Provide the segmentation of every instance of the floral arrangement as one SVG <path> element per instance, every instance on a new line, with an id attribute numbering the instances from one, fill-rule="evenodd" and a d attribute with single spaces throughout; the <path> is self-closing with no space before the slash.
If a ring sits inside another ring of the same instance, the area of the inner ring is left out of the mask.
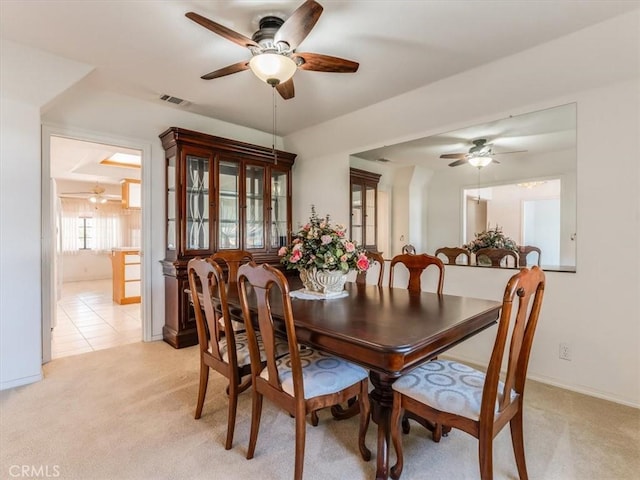
<path id="1" fill-rule="evenodd" d="M 369 261 L 364 249 L 352 241 L 346 238 L 346 230 L 344 226 L 337 224 L 332 227 L 328 215 L 324 218 L 318 217 L 312 205 L 309 222 L 301 227 L 299 231 L 295 234 L 291 245 L 281 247 L 278 253 L 281 258 L 281 262 L 289 269 L 306 270 L 313 268 L 324 271 L 334 271 L 339 270 L 346 274 L 350 270 L 366 271 L 369 267 Z"/>
<path id="2" fill-rule="evenodd" d="M 517 246 L 515 241 L 503 234 L 501 227 L 497 225 L 492 229 L 490 228 L 482 232 L 475 234 L 475 239 L 463 246 L 463 247 L 473 253 L 483 248 L 499 248 L 517 251 Z"/>

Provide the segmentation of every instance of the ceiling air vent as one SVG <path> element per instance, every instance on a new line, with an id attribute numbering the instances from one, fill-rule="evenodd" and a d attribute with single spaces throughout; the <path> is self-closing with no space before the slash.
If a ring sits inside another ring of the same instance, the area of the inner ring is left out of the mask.
<path id="1" fill-rule="evenodd" d="M 160 100 L 180 106 L 184 106 L 190 103 L 190 102 L 180 98 L 165 94 L 164 94 L 160 96 Z"/>

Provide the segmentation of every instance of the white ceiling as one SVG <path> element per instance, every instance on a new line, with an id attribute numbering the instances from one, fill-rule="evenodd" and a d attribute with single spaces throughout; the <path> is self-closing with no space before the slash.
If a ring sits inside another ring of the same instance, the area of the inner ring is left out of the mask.
<path id="1" fill-rule="evenodd" d="M 122 153 L 141 156 L 141 151 L 126 148 L 60 137 L 52 136 L 50 143 L 50 154 L 51 162 L 50 177 L 59 180 L 72 180 L 77 182 L 111 184 L 119 184 L 122 179 L 133 179 L 140 180 L 140 168 L 132 168 L 101 164 L 102 161 L 108 159 L 116 153 Z M 77 184 L 75 191 L 83 191 L 87 189 L 87 184 Z"/>
<path id="2" fill-rule="evenodd" d="M 279 135 L 289 134 L 497 59 L 535 46 L 639 7 L 638 1 L 596 0 L 474 0 L 444 1 L 320 0 L 325 12 L 298 50 L 347 58 L 361 63 L 356 74 L 344 74 L 298 71 L 295 76 L 296 97 L 279 103 L 277 123 Z M 0 31 L 3 38 L 93 66 L 94 70 L 83 81 L 86 85 L 156 102 L 162 93 L 189 100 L 190 105 L 178 108 L 270 132 L 272 128 L 271 90 L 248 71 L 209 81 L 201 80 L 199 76 L 250 57 L 249 51 L 207 30 L 183 16 L 187 11 L 194 11 L 247 36 L 252 36 L 261 17 L 267 14 L 278 14 L 285 17 L 302 4 L 302 0 L 149 0 L 95 1 L 29 0 L 1 0 L 0 5 Z"/>

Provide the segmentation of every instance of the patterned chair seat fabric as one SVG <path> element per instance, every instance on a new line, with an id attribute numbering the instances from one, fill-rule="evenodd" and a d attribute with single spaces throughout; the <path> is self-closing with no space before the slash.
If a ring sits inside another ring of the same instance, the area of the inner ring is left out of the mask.
<path id="1" fill-rule="evenodd" d="M 240 367 L 247 365 L 250 365 L 250 357 L 247 334 L 246 331 L 244 332 L 235 333 L 236 352 L 238 365 Z M 276 351 L 276 356 L 283 356 L 288 354 L 288 346 L 286 341 L 277 339 L 275 343 Z M 226 337 L 223 337 L 218 343 L 222 357 L 225 362 L 229 362 L 229 360 Z M 258 333 L 256 336 L 260 353 L 261 361 L 266 361 L 266 356 L 264 352 L 264 348 L 261 337 Z"/>
<path id="2" fill-rule="evenodd" d="M 368 377 L 368 372 L 359 366 L 340 358 L 329 355 L 311 348 L 298 349 L 303 372 L 304 392 L 304 398 L 307 399 L 338 392 Z M 291 368 L 290 355 L 288 354 L 277 360 L 276 364 L 280 377 L 282 388 L 289 395 L 294 396 Z M 264 368 L 259 376 L 265 379 L 269 379 L 268 369 Z"/>
<path id="3" fill-rule="evenodd" d="M 483 390 L 485 379 L 485 374 L 466 365 L 452 361 L 444 360 L 434 360 L 419 367 L 404 375 L 393 384 L 393 389 L 422 403 L 444 412 L 449 412 L 475 420 L 479 419 Z M 496 412 L 505 385 L 499 381 L 498 390 L 498 398 L 496 402 Z M 511 390 L 511 399 L 515 399 L 516 392 Z"/>
<path id="4" fill-rule="evenodd" d="M 244 332 L 246 329 L 244 323 L 233 320 L 231 320 L 231 324 L 234 332 Z M 219 323 L 223 330 L 224 328 L 224 320 L 223 318 L 219 318 Z"/>

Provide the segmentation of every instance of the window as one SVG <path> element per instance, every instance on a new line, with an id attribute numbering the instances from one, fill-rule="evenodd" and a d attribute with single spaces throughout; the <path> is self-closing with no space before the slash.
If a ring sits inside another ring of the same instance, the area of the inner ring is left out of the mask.
<path id="1" fill-rule="evenodd" d="M 94 219 L 90 217 L 79 217 L 78 230 L 79 250 L 89 250 L 94 248 L 94 240 L 95 230 Z"/>
<path id="2" fill-rule="evenodd" d="M 61 198 L 59 242 L 61 253 L 70 254 L 89 251 L 96 253 L 110 252 L 114 248 L 126 246 L 130 247 L 139 245 L 141 228 L 140 221 L 140 210 L 122 209 L 120 203 L 110 202 L 97 206 L 90 203 L 85 199 L 73 198 Z"/>

